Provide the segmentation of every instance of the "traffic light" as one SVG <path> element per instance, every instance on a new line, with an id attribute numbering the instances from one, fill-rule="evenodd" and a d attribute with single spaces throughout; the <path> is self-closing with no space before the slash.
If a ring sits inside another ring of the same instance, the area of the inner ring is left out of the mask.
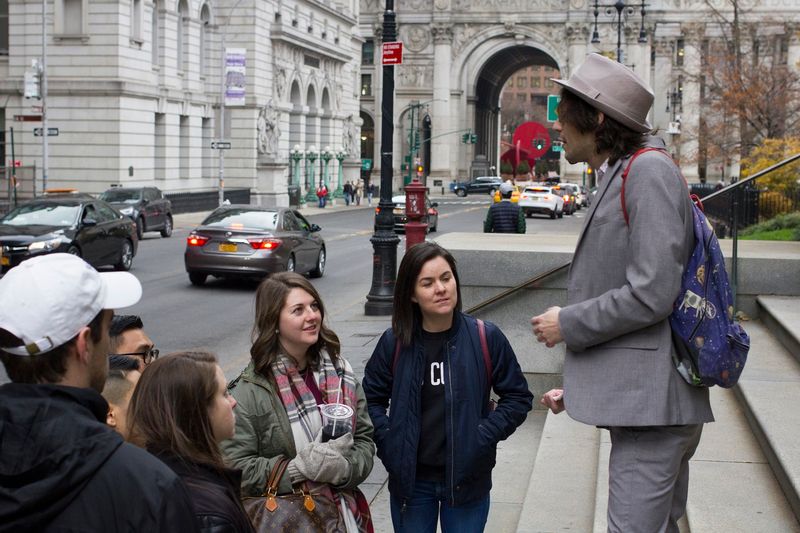
<path id="1" fill-rule="evenodd" d="M 542 150 L 544 147 L 545 142 L 544 139 L 538 138 L 537 138 L 533 140 L 533 144 L 537 150 Z"/>
<path id="2" fill-rule="evenodd" d="M 476 144 L 477 142 L 477 134 L 474 134 L 474 133 L 470 135 L 470 141 L 472 144 Z"/>
<path id="3" fill-rule="evenodd" d="M 416 166 L 416 170 L 418 177 L 422 177 L 423 175 L 424 168 L 423 165 L 419 164 Z"/>

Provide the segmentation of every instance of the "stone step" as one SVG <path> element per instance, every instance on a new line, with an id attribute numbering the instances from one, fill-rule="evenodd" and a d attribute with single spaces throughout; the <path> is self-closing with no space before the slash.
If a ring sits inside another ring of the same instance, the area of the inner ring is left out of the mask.
<path id="1" fill-rule="evenodd" d="M 709 392 L 716 422 L 705 425 L 700 444 L 690 464 L 690 481 L 687 508 L 688 530 L 700 533 L 726 533 L 740 531 L 749 533 L 800 532 L 800 527 L 765 456 L 748 424 L 741 405 L 732 391 L 713 386 Z"/>
<path id="2" fill-rule="evenodd" d="M 800 403 L 800 364 L 770 332 L 764 324 L 758 321 L 752 321 L 744 325 L 751 338 L 751 348 L 747 363 L 738 385 L 733 390 L 740 402 L 751 429 L 772 469 L 796 518 L 800 516 L 800 411 L 797 407 Z"/>
<path id="3" fill-rule="evenodd" d="M 769 328 L 771 332 L 796 359 L 800 360 L 800 298 L 796 297 L 759 295 L 757 299 L 760 320 Z"/>
<path id="4" fill-rule="evenodd" d="M 592 529 L 596 483 L 599 429 L 574 421 L 565 413 L 554 415 L 548 412 L 527 491 L 520 513 L 516 532 L 521 533 L 538 533 L 562 531 L 586 532 Z"/>

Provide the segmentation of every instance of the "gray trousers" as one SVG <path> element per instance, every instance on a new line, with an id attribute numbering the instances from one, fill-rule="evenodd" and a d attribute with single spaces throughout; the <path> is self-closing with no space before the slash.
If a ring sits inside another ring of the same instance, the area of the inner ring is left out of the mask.
<path id="1" fill-rule="evenodd" d="M 612 446 L 610 454 L 609 475 L 608 532 L 613 533 L 679 533 L 677 522 L 685 513 L 688 492 L 689 462 L 699 444 L 703 424 L 678 426 L 622 427 L 609 427 Z"/>

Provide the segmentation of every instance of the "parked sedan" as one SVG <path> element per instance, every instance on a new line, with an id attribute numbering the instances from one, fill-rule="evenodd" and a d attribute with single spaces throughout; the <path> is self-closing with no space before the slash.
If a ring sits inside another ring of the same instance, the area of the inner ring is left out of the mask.
<path id="1" fill-rule="evenodd" d="M 100 198 L 115 207 L 123 214 L 129 217 L 135 222 L 138 236 L 140 240 L 145 231 L 160 231 L 162 237 L 170 237 L 173 229 L 173 221 L 171 203 L 157 187 L 113 187 L 101 194 Z"/>
<path id="2" fill-rule="evenodd" d="M 48 196 L 21 204 L 0 219 L 0 272 L 5 272 L 28 258 L 47 253 L 64 252 L 80 256 L 94 267 L 113 265 L 116 270 L 129 270 L 137 250 L 138 241 L 134 223 L 106 203 L 87 195 Z"/>
<path id="3" fill-rule="evenodd" d="M 405 225 L 408 220 L 406 214 L 406 195 L 397 195 L 391 198 L 394 205 L 393 212 L 394 232 L 405 232 Z M 425 202 L 425 206 L 426 214 L 421 221 L 428 224 L 428 232 L 436 232 L 438 227 L 438 216 L 437 203 L 432 203 L 426 195 Z"/>
<path id="4" fill-rule="evenodd" d="M 326 264 L 326 250 L 324 241 L 317 233 L 321 229 L 318 225 L 309 223 L 298 211 L 285 208 L 271 208 L 246 205 L 228 205 L 216 209 L 196 228 L 189 234 L 184 257 L 186 270 L 191 283 L 198 286 L 203 285 L 209 275 L 220 277 L 263 277 L 271 273 L 283 271 L 294 271 L 308 274 L 312 277 L 322 277 Z"/>
<path id="5" fill-rule="evenodd" d="M 535 214 L 545 214 L 549 215 L 551 219 L 563 217 L 564 209 L 564 200 L 553 187 L 545 185 L 527 186 L 521 194 L 518 204 L 527 218 Z"/>

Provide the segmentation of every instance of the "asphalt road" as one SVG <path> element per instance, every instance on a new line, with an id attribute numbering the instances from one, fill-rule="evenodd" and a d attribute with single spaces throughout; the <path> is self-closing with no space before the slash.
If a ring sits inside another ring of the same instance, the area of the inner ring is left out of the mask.
<path id="1" fill-rule="evenodd" d="M 172 238 L 162 239 L 158 233 L 147 233 L 141 242 L 131 270 L 143 284 L 143 296 L 139 304 L 120 312 L 137 314 L 142 317 L 146 331 L 163 354 L 174 350 L 193 349 L 209 350 L 216 353 L 227 376 L 233 377 L 248 361 L 253 314 L 253 296 L 258 283 L 252 281 L 222 280 L 212 278 L 202 287 L 195 287 L 190 284 L 183 265 L 185 239 L 192 226 L 177 221 Z M 326 272 L 323 278 L 312 280 L 321 293 L 331 323 L 363 313 L 364 299 L 370 288 L 372 273 L 372 248 L 370 240 L 375 215 L 373 209 L 340 209 L 306 217 L 321 226 L 328 253 Z M 454 196 L 438 199 L 440 214 L 438 233 L 480 231 L 490 200 L 482 195 L 459 199 Z M 544 217 L 527 218 L 528 233 L 577 233 L 582 223 L 583 210 L 576 215 L 554 220 Z M 398 265 L 406 244 L 402 235 L 398 251 Z M 0 383 L 7 380 L 0 368 Z"/>

